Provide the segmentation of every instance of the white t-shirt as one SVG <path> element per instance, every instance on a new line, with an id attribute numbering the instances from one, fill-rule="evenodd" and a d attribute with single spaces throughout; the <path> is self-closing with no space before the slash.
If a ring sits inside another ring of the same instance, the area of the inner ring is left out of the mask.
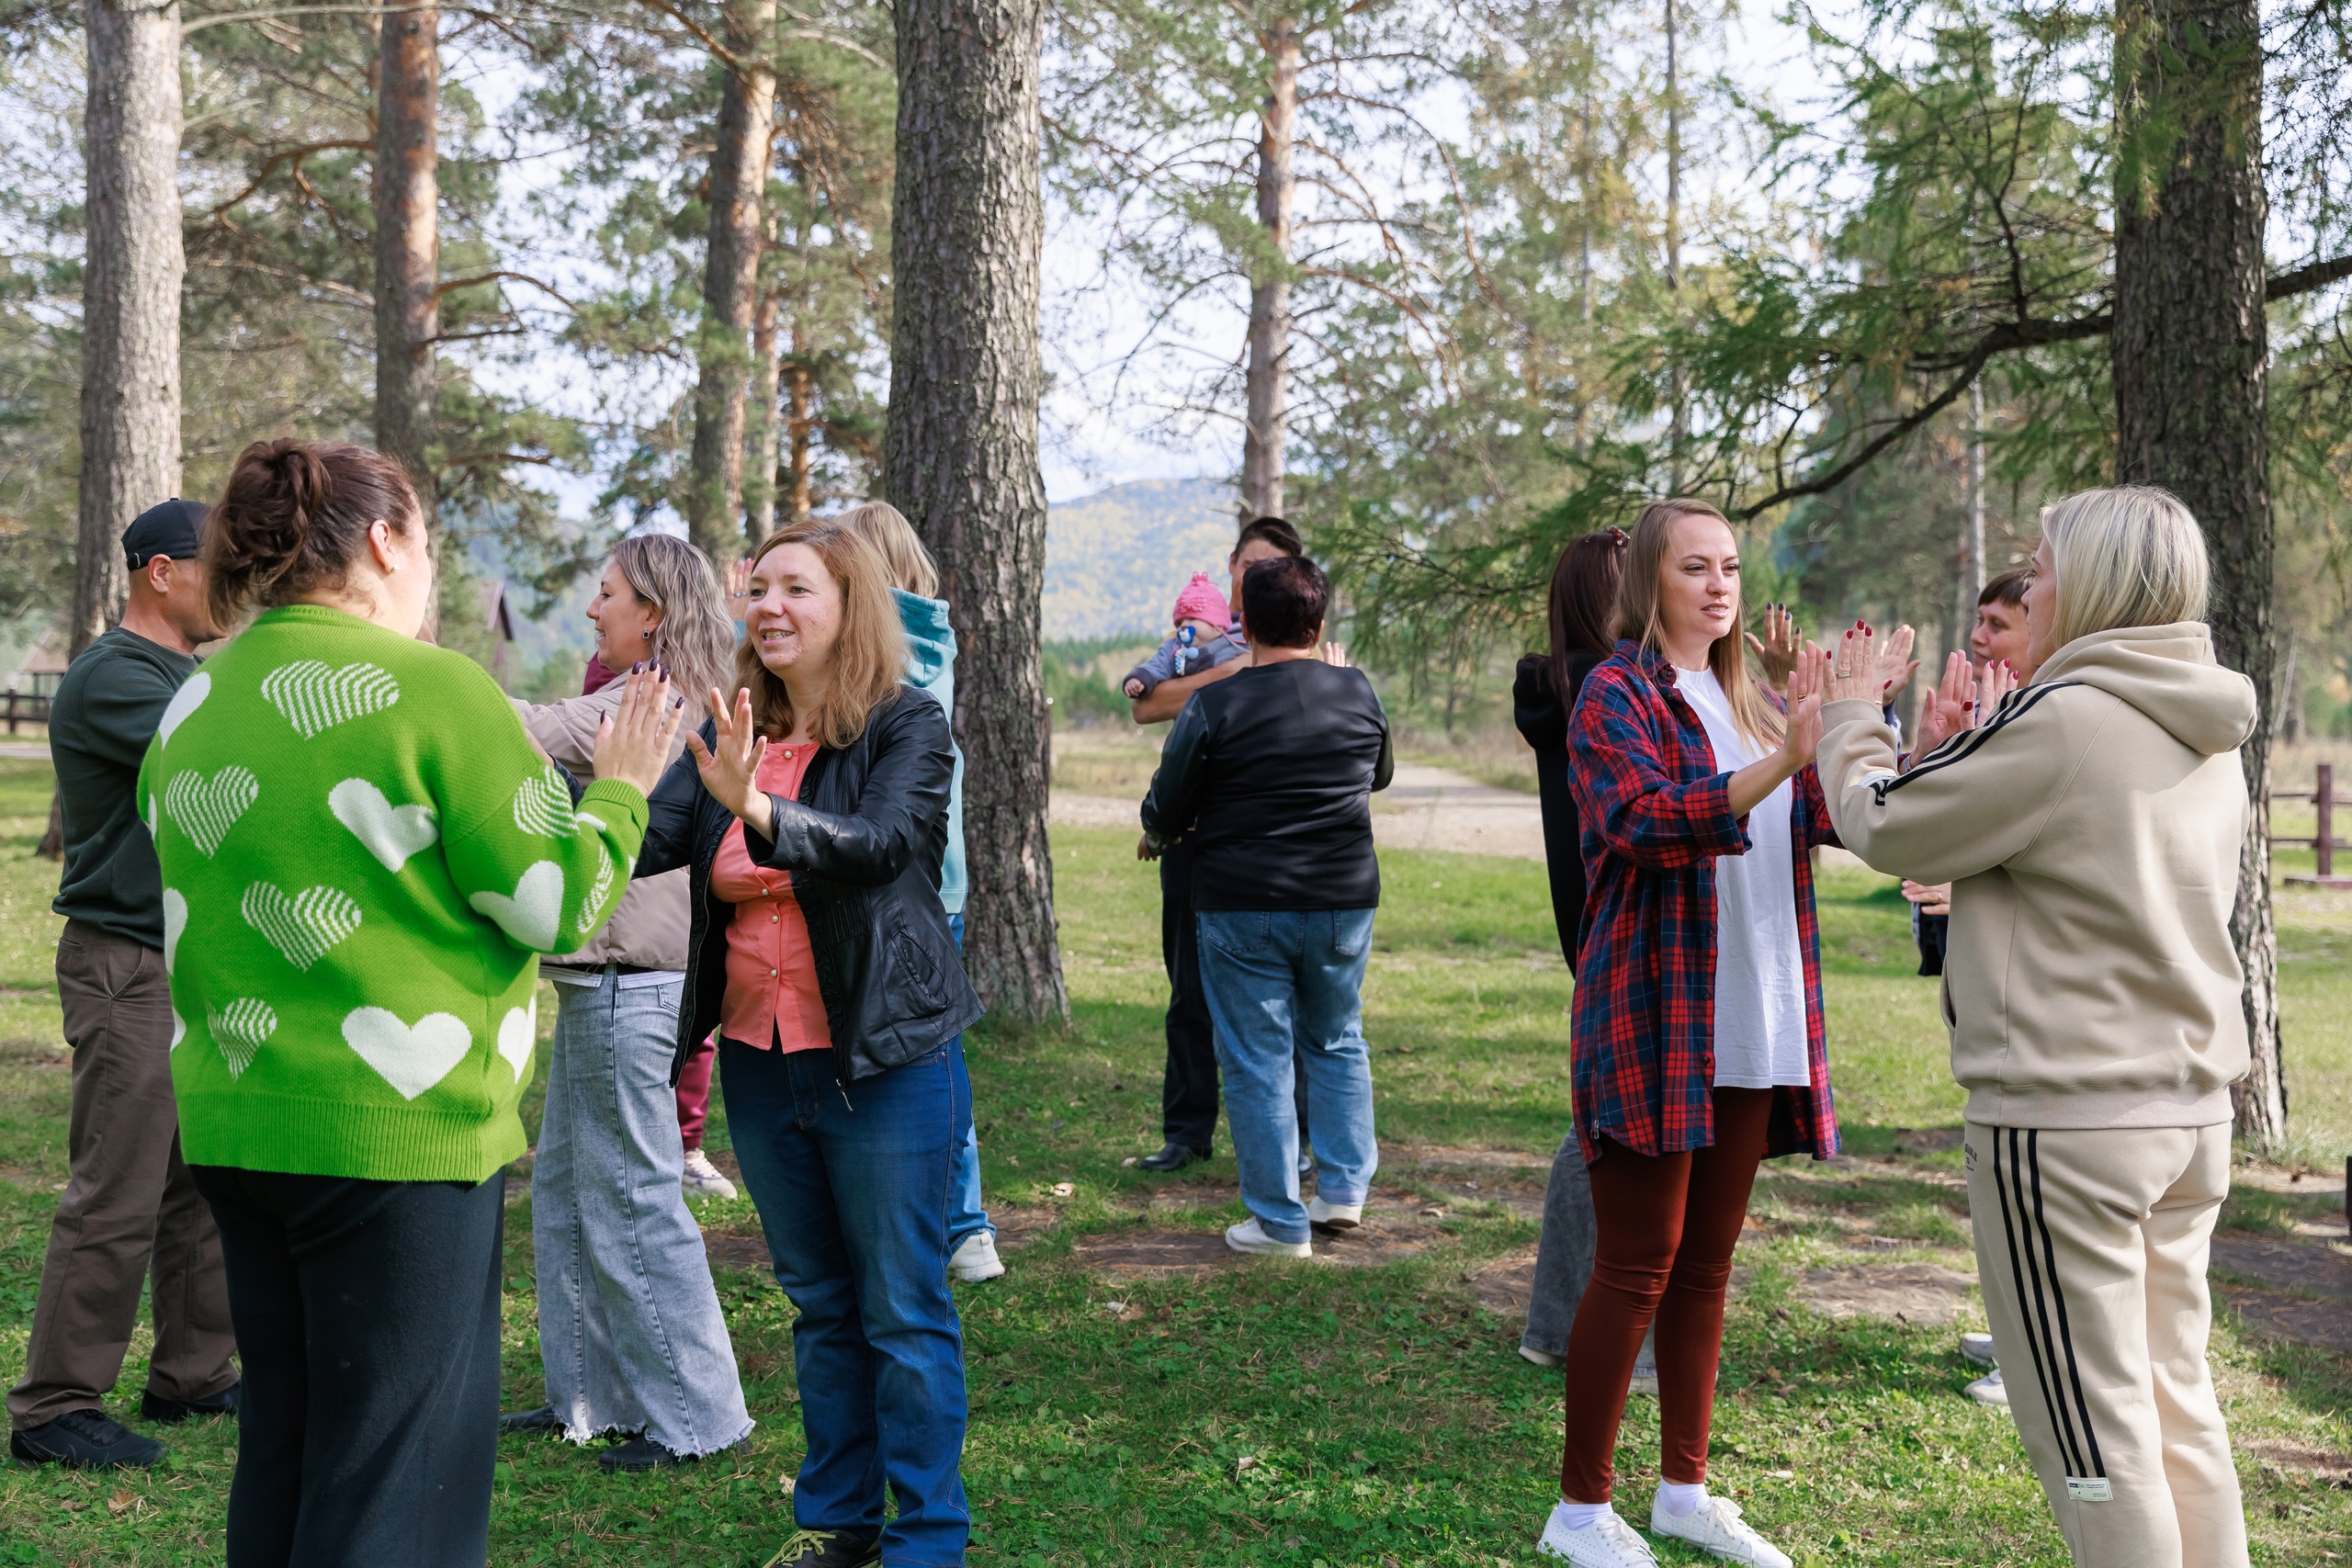
<path id="1" fill-rule="evenodd" d="M 1719 856 L 1715 862 L 1717 934 L 1713 1014 L 1714 1087 L 1750 1089 L 1810 1085 L 1804 968 L 1794 891 L 1792 782 L 1782 782 L 1747 818 L 1750 850 L 1744 855 Z M 1768 755 L 1742 736 L 1719 682 L 1712 671 L 1678 669 L 1677 688 L 1702 723 L 1719 771 L 1735 772 Z"/>

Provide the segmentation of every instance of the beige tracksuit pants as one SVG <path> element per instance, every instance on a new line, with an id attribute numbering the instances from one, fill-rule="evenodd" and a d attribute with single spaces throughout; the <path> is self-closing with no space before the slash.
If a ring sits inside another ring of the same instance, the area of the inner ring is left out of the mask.
<path id="1" fill-rule="evenodd" d="M 1965 1150 L 1974 1242 L 1986 1311 L 2017 1424 L 2078 1568 L 2245 1568 L 2249 1556 L 2238 1483 L 2206 1357 L 2211 1309 L 2206 1277 L 2210 1237 L 2230 1181 L 2230 1127 L 2060 1131 L 1967 1124 Z"/>

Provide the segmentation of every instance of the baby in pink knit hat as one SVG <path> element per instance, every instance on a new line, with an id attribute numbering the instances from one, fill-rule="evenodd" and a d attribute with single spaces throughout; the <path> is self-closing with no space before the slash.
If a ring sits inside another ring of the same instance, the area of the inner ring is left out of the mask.
<path id="1" fill-rule="evenodd" d="M 1230 632 L 1231 617 L 1228 604 L 1208 574 L 1196 572 L 1176 601 L 1172 614 L 1174 633 L 1149 659 L 1131 671 L 1123 684 L 1124 693 L 1131 699 L 1143 697 L 1162 681 L 1186 676 L 1243 657 L 1247 649 Z"/>

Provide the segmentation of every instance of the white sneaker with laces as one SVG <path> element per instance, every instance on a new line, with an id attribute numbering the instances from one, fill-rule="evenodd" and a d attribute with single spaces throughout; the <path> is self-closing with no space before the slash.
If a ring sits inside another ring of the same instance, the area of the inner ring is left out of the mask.
<path id="1" fill-rule="evenodd" d="M 998 1278 L 1007 1271 L 998 1253 L 993 1231 L 983 1228 L 967 1236 L 952 1253 L 948 1261 L 951 1271 L 957 1280 L 967 1282 L 978 1282 Z"/>
<path id="2" fill-rule="evenodd" d="M 1310 1243 L 1304 1241 L 1294 1243 L 1281 1241 L 1265 1234 L 1259 1220 L 1253 1217 L 1242 1224 L 1227 1227 L 1224 1234 L 1227 1246 L 1234 1250 L 1248 1254 L 1306 1258 L 1313 1256 Z"/>
<path id="3" fill-rule="evenodd" d="M 1793 1568 L 1792 1560 L 1744 1522 L 1740 1506 L 1727 1498 L 1707 1495 L 1690 1514 L 1678 1517 L 1665 1511 L 1662 1497 L 1654 1502 L 1650 1532 L 1683 1541 L 1720 1558 L 1761 1568 Z"/>
<path id="4" fill-rule="evenodd" d="M 1518 1348 L 1518 1352 L 1522 1359 L 1538 1367 L 1549 1369 L 1559 1368 L 1564 1364 L 1564 1356 L 1542 1350 L 1521 1343 Z"/>
<path id="5" fill-rule="evenodd" d="M 2008 1407 L 2010 1403 L 2006 1388 L 2002 1371 L 1996 1367 L 1986 1375 L 1967 1384 L 1963 1391 L 1968 1398 L 1981 1404 L 2004 1408 Z"/>
<path id="6" fill-rule="evenodd" d="M 1306 1206 L 1310 1224 L 1334 1230 L 1346 1230 L 1360 1227 L 1363 1204 L 1340 1204 L 1328 1203 L 1317 1196 L 1310 1199 Z"/>
<path id="7" fill-rule="evenodd" d="M 685 1152 L 682 1185 L 687 1196 L 711 1196 L 731 1201 L 738 1197 L 738 1190 L 713 1164 L 702 1148 Z"/>
<path id="8" fill-rule="evenodd" d="M 1989 1367 L 1996 1364 L 1996 1354 L 1992 1337 L 1989 1334 L 1970 1332 L 1960 1336 L 1960 1349 L 1964 1359 L 1976 1364 Z"/>
<path id="9" fill-rule="evenodd" d="M 1578 1568 L 1657 1568 L 1657 1559 L 1646 1542 L 1612 1509 L 1605 1509 L 1588 1528 L 1574 1530 L 1566 1528 L 1561 1508 L 1555 1507 L 1536 1546 L 1538 1554 L 1564 1560 Z"/>

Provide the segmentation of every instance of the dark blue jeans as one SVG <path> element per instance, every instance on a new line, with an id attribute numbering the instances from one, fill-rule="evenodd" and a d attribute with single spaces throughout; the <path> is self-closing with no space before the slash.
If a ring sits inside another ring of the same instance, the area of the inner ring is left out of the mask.
<path id="1" fill-rule="evenodd" d="M 971 1520 L 958 1469 L 967 1415 L 963 1348 L 946 1272 L 950 1166 L 969 1116 L 948 1049 L 843 1088 L 835 1082 L 830 1051 L 783 1054 L 721 1040 L 718 1072 L 735 1153 L 761 1219 L 778 1280 L 798 1312 L 793 1337 L 807 1450 L 793 1498 L 800 1529 L 878 1529 L 884 1522 L 886 1480 L 899 1508 L 881 1542 L 887 1564 L 962 1565 Z"/>

